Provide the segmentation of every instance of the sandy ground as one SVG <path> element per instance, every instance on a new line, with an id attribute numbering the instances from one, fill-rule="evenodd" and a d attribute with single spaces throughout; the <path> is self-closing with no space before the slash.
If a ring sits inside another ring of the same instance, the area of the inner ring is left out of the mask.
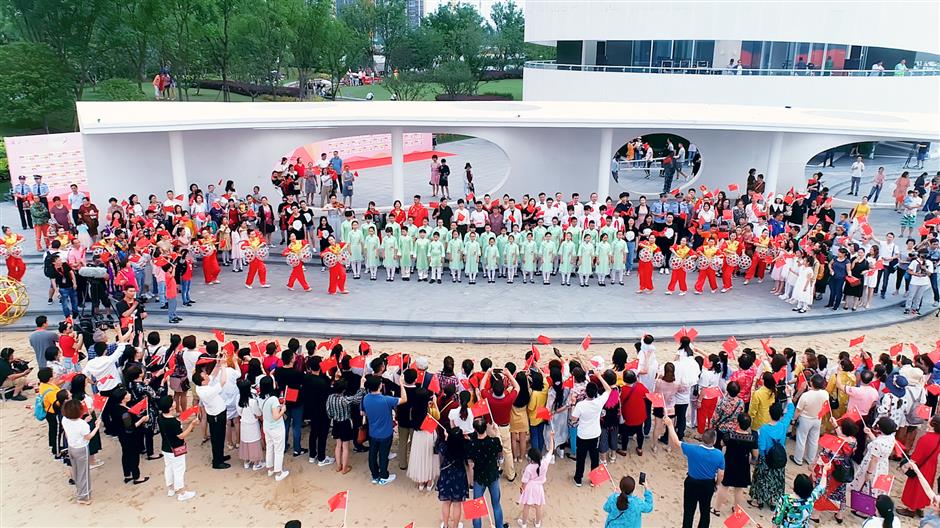
<path id="1" fill-rule="evenodd" d="M 200 494 L 187 504 L 166 497 L 163 482 L 163 461 L 141 461 L 142 473 L 152 481 L 138 486 L 122 484 L 119 443 L 109 438 L 104 440 L 103 467 L 92 471 L 93 505 L 77 506 L 62 465 L 50 458 L 46 445 L 46 427 L 33 419 L 30 402 L 4 402 L 0 408 L 0 526 L 278 526 L 291 519 L 301 519 L 305 526 L 342 527 L 342 511 L 329 513 L 325 500 L 335 492 L 349 489 L 348 527 L 402 527 L 413 521 L 418 528 L 439 526 L 439 504 L 434 492 L 419 492 L 401 471 L 398 480 L 387 488 L 370 486 L 365 454 L 352 454 L 353 472 L 339 477 L 332 466 L 320 468 L 307 462 L 307 457 L 287 458 L 285 465 L 292 475 L 278 483 L 259 472 L 244 471 L 239 463 L 220 473 L 209 469 L 209 446 L 191 442 L 185 483 Z M 621 457 L 609 468 L 616 481 L 623 475 L 646 471 L 655 497 L 654 512 L 644 517 L 644 526 L 678 527 L 686 465 L 682 455 L 647 451 L 643 457 Z M 573 527 L 604 526 L 603 503 L 613 487 L 573 487 L 574 461 L 562 460 L 551 466 L 546 490 L 548 499 L 544 527 Z M 489 345 L 458 345 L 423 343 L 373 343 L 374 350 L 392 352 L 403 351 L 431 358 L 432 369 L 439 368 L 441 359 L 448 354 L 456 359 L 492 357 L 496 363 L 519 359 L 528 347 Z M 868 332 L 864 346 L 870 351 L 880 353 L 898 341 L 914 342 L 928 351 L 938 337 L 937 319 L 932 317 Z M 833 333 L 773 340 L 774 347 L 812 348 L 832 358 L 847 345 L 858 333 Z M 505 519 L 512 527 L 521 509 L 516 502 L 520 483 L 501 483 Z M 3 333 L 0 342 L 32 357 L 24 333 Z M 755 520 L 769 527 L 769 513 L 747 509 Z M 609 358 L 613 345 L 593 346 L 589 352 Z M 672 352 L 671 343 L 659 343 L 661 361 Z M 899 474 L 892 494 L 899 496 L 905 479 Z M 699 343 L 702 349 L 718 351 L 719 343 Z M 761 349 L 757 341 L 742 341 L 741 345 Z M 574 353 L 575 346 L 564 346 L 561 351 Z M 791 465 L 787 481 L 791 481 L 796 469 Z M 823 526 L 836 526 L 829 515 Z M 713 525 L 721 526 L 721 520 L 713 516 Z M 849 515 L 848 525 L 858 525 Z M 345 342 L 345 346 L 354 348 L 357 343 Z"/>

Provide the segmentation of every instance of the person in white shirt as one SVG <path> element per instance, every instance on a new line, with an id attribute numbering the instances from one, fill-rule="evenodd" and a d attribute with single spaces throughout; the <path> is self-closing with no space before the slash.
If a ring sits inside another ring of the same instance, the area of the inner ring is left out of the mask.
<path id="1" fill-rule="evenodd" d="M 818 415 L 829 398 L 829 393 L 825 390 L 826 380 L 821 374 L 815 374 L 808 380 L 811 388 L 801 395 L 797 404 L 794 418 L 797 424 L 796 431 L 796 443 L 794 451 L 789 459 L 800 467 L 805 463 L 809 465 L 815 463 L 818 449 L 818 442 L 820 434 L 821 420 Z"/>
<path id="2" fill-rule="evenodd" d="M 515 206 L 515 201 L 510 198 L 509 204 L 503 214 L 504 225 L 508 232 L 512 232 L 514 226 L 521 225 L 521 212 Z"/>
<path id="3" fill-rule="evenodd" d="M 580 220 L 584 215 L 584 204 L 580 201 L 580 197 L 579 193 L 573 193 L 572 198 L 568 205 L 572 205 L 574 208 L 573 215 Z"/>
<path id="4" fill-rule="evenodd" d="M 873 239 L 878 243 L 879 251 L 878 255 L 883 261 L 884 265 L 883 269 L 878 271 L 878 281 L 881 286 L 880 297 L 884 299 L 888 284 L 891 274 L 895 271 L 900 253 L 900 249 L 895 242 L 895 235 L 890 232 L 885 235 L 884 241 Z"/>
<path id="5" fill-rule="evenodd" d="M 65 402 L 62 407 L 62 428 L 68 444 L 69 460 L 71 468 L 71 475 L 77 491 L 76 500 L 78 504 L 87 505 L 91 503 L 90 497 L 91 489 L 88 445 L 90 440 L 97 434 L 102 425 L 101 417 L 99 416 L 93 429 L 86 421 L 81 418 L 83 411 L 83 402 L 73 399 Z"/>
<path id="6" fill-rule="evenodd" d="M 92 359 L 88 360 L 82 372 L 88 378 L 95 381 L 98 391 L 102 393 L 107 394 L 117 386 L 122 383 L 122 379 L 120 371 L 117 365 L 127 346 L 131 346 L 126 344 L 120 344 L 110 355 L 100 355 Z"/>
<path id="7" fill-rule="evenodd" d="M 273 170 L 279 173 L 283 174 L 287 169 L 289 165 L 288 158 L 282 157 L 279 163 L 275 165 Z"/>
<path id="8" fill-rule="evenodd" d="M 484 232 L 488 217 L 486 211 L 482 209 L 482 204 L 478 202 L 475 209 L 470 214 L 470 222 L 475 230 L 476 230 L 478 235 Z"/>
<path id="9" fill-rule="evenodd" d="M 861 179 L 864 173 L 865 165 L 861 156 L 857 156 L 856 161 L 851 166 L 851 185 L 849 195 L 858 196 Z"/>
<path id="10" fill-rule="evenodd" d="M 460 393 L 460 403 L 459 407 L 452 409 L 448 412 L 448 418 L 452 427 L 457 427 L 466 435 L 473 435 L 473 423 L 474 419 L 473 414 L 469 409 L 470 397 L 471 395 L 469 391 L 464 391 Z"/>
<path id="11" fill-rule="evenodd" d="M 228 369 L 224 365 L 223 358 L 216 358 L 210 375 L 197 368 L 191 377 L 193 385 L 206 414 L 212 449 L 212 469 L 226 469 L 231 466 L 226 461 L 231 457 L 224 454 L 227 405 L 222 395 L 222 391 L 228 380 Z"/>
<path id="12" fill-rule="evenodd" d="M 871 76 L 883 76 L 885 69 L 883 65 L 883 61 L 879 60 L 871 66 Z"/>
<path id="13" fill-rule="evenodd" d="M 321 172 L 327 169 L 330 165 L 329 161 L 326 153 L 321 153 L 320 159 L 317 162 L 317 166 Z"/>
<path id="14" fill-rule="evenodd" d="M 167 199 L 163 201 L 163 205 L 166 216 L 171 218 L 175 215 L 174 210 L 177 205 L 183 207 L 183 203 L 178 200 L 175 197 L 172 190 L 167 190 L 166 195 Z"/>
<path id="15" fill-rule="evenodd" d="M 74 224 L 79 224 L 79 210 L 83 203 L 84 198 L 84 194 L 79 193 L 77 184 L 71 184 L 70 187 L 71 192 L 68 196 L 68 201 L 70 206 L 72 218 Z"/>
<path id="16" fill-rule="evenodd" d="M 675 364 L 675 378 L 679 387 L 675 397 L 675 432 L 681 441 L 684 437 L 687 420 L 687 414 L 691 399 L 692 387 L 697 384 L 701 373 L 701 369 L 693 357 L 694 352 L 691 346 L 691 340 L 684 335 L 680 340 L 680 345 Z"/>
<path id="17" fill-rule="evenodd" d="M 932 261 L 926 259 L 927 255 L 926 250 L 921 250 L 916 257 L 910 264 L 908 268 L 908 272 L 911 276 L 910 287 L 906 301 L 904 313 L 907 314 L 919 315 L 924 296 L 931 289 L 929 277 L 934 273 L 934 266 Z"/>
<path id="18" fill-rule="evenodd" d="M 591 466 L 592 471 L 599 465 L 599 455 L 598 446 L 601 433 L 601 417 L 610 387 L 600 374 L 596 377 L 604 389 L 599 391 L 597 385 L 592 382 L 588 382 L 585 389 L 586 399 L 577 403 L 570 416 L 577 421 L 577 437 L 576 468 L 574 477 L 575 485 L 581 487 L 586 457 L 590 454 Z"/>
<path id="19" fill-rule="evenodd" d="M 655 388 L 656 377 L 659 370 L 659 364 L 656 355 L 656 350 L 653 336 L 647 334 L 643 339 L 638 354 L 638 364 L 637 373 L 638 381 L 644 385 L 651 394 Z M 644 434 L 648 435 L 652 425 L 651 403 L 647 400 L 647 417 L 644 427 Z"/>

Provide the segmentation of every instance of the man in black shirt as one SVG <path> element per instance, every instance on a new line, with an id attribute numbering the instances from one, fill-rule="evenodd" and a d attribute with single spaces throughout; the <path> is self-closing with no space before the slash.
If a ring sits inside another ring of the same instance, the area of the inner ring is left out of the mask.
<path id="1" fill-rule="evenodd" d="M 503 514 L 500 502 L 499 473 L 498 459 L 502 451 L 502 446 L 494 431 L 487 431 L 487 424 L 482 420 L 476 420 L 473 425 L 475 434 L 467 449 L 467 455 L 473 479 L 473 499 L 481 498 L 488 489 L 493 512 L 493 520 L 496 526 L 505 528 L 509 525 L 503 523 Z M 481 519 L 473 519 L 473 528 L 481 528 Z"/>
<path id="2" fill-rule="evenodd" d="M 274 371 L 274 377 L 278 387 L 285 391 L 282 395 L 285 399 L 286 412 L 284 419 L 287 430 L 292 432 L 294 450 L 292 454 L 296 457 L 306 453 L 307 449 L 301 447 L 301 439 L 304 411 L 304 403 L 301 390 L 304 383 L 304 375 L 294 367 L 295 355 L 291 350 L 285 350 L 280 354 L 283 365 Z M 285 448 L 290 445 L 286 443 Z"/>
<path id="3" fill-rule="evenodd" d="M 790 209 L 789 217 L 787 218 L 787 222 L 792 225 L 802 226 L 806 213 L 807 208 L 805 202 L 805 200 L 801 195 L 791 204 Z"/>
<path id="4" fill-rule="evenodd" d="M 416 369 L 410 368 L 405 370 L 402 376 L 403 380 L 402 390 L 407 394 L 407 401 L 398 406 L 395 413 L 398 424 L 398 445 L 397 456 L 399 460 L 399 468 L 407 471 L 412 437 L 415 429 L 420 428 L 421 423 L 415 424 L 412 419 L 413 409 L 415 404 L 417 373 Z"/>
<path id="5" fill-rule="evenodd" d="M 614 212 L 615 216 L 626 217 L 631 216 L 631 212 L 633 207 L 629 200 L 630 196 L 629 192 L 622 192 L 619 196 L 619 200 L 615 207 Z"/>
<path id="6" fill-rule="evenodd" d="M 63 264 L 60 255 L 53 255 L 51 260 L 53 268 L 53 280 L 55 287 L 59 294 L 64 316 L 69 317 L 73 314 L 76 318 L 79 314 L 78 299 L 76 289 L 76 280 L 75 271 L 70 267 Z"/>
<path id="7" fill-rule="evenodd" d="M 442 220 L 445 228 L 450 229 L 452 220 L 454 213 L 451 207 L 447 203 L 447 198 L 441 198 L 440 201 L 439 206 L 433 210 L 432 216 L 435 221 L 438 219 Z"/>
<path id="8" fill-rule="evenodd" d="M 313 356 L 307 359 L 302 389 L 304 416 L 310 420 L 309 451 L 309 463 L 317 462 L 320 467 L 330 465 L 336 460 L 332 457 L 327 456 L 326 447 L 330 421 L 326 409 L 326 401 L 330 393 L 331 388 L 329 379 L 323 375 L 320 365 L 321 361 L 320 356 Z"/>
<path id="9" fill-rule="evenodd" d="M 115 304 L 115 312 L 119 319 L 119 325 L 123 333 L 125 329 L 129 326 L 126 322 L 128 318 L 133 319 L 132 323 L 134 329 L 133 346 L 139 346 L 139 337 L 143 331 L 142 322 L 147 316 L 144 306 L 136 299 L 137 289 L 132 286 L 125 287 L 123 298 Z"/>

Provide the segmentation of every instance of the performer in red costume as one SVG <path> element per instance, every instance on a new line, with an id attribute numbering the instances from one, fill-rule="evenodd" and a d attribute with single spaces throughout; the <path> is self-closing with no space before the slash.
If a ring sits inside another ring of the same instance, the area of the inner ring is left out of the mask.
<path id="1" fill-rule="evenodd" d="M 639 263 L 638 267 L 639 285 L 638 293 L 643 293 L 647 291 L 651 293 L 655 290 L 652 280 L 653 270 L 653 265 L 652 260 L 655 254 L 660 251 L 654 235 L 650 235 L 645 241 L 641 241 L 638 245 Z"/>
<path id="2" fill-rule="evenodd" d="M 257 229 L 250 233 L 249 239 L 242 242 L 241 247 L 246 256 L 246 260 L 249 260 L 249 267 L 245 285 L 250 290 L 257 274 L 262 288 L 266 288 L 270 287 L 266 280 L 266 267 L 264 263 L 264 258 L 266 258 L 268 251 L 266 243 L 259 235 Z"/>
<path id="3" fill-rule="evenodd" d="M 698 295 L 702 294 L 705 281 L 708 280 L 712 293 L 716 293 L 718 288 L 716 272 L 711 264 L 715 258 L 719 253 L 719 249 L 716 244 L 716 239 L 712 237 L 707 240 L 707 245 L 700 248 L 699 251 L 700 259 L 703 255 L 707 260 L 703 267 L 700 260 L 699 272 L 698 278 L 695 285 L 695 294 Z"/>
<path id="4" fill-rule="evenodd" d="M 201 252 L 203 256 L 202 264 L 203 268 L 205 284 L 217 284 L 221 283 L 218 279 L 220 272 L 220 266 L 218 262 L 216 240 L 207 228 L 202 230 L 202 238 L 197 243 L 201 244 Z"/>
<path id="5" fill-rule="evenodd" d="M 338 291 L 343 294 L 349 294 L 345 287 L 346 279 L 346 274 L 345 263 L 342 262 L 344 253 L 346 252 L 346 243 L 336 243 L 334 236 L 329 236 L 329 246 L 325 251 L 333 255 L 333 258 L 324 259 L 331 261 L 327 263 L 329 267 L 329 283 L 328 294 L 333 295 Z"/>
<path id="6" fill-rule="evenodd" d="M 728 239 L 723 242 L 721 246 L 721 252 L 723 256 L 722 279 L 722 286 L 721 293 L 725 293 L 733 288 L 733 275 L 738 263 L 738 258 L 744 246 L 738 241 L 736 232 L 731 231 Z"/>
<path id="7" fill-rule="evenodd" d="M 685 258 L 694 258 L 694 254 L 688 245 L 687 238 L 683 237 L 677 245 L 672 246 L 672 255 L 671 259 L 676 259 L 676 266 L 670 265 L 672 269 L 670 280 L 666 294 L 671 296 L 677 287 L 680 291 L 679 295 L 682 296 L 687 293 L 687 274 L 684 265 Z"/>
<path id="8" fill-rule="evenodd" d="M 20 282 L 25 274 L 26 268 L 25 263 L 21 257 L 22 253 L 22 248 L 21 243 L 25 238 L 21 235 L 14 233 L 11 227 L 4 227 L 3 238 L 2 242 L 3 250 L 6 256 L 6 265 L 9 277 Z"/>
<path id="9" fill-rule="evenodd" d="M 772 239 L 768 236 L 768 232 L 766 228 L 762 228 L 760 235 L 754 240 L 754 253 L 752 257 L 752 263 L 745 275 L 744 285 L 747 285 L 756 275 L 758 278 L 758 283 L 762 283 L 764 279 L 767 265 L 767 260 L 772 243 Z"/>
<path id="10" fill-rule="evenodd" d="M 287 259 L 288 266 L 291 266 L 291 273 L 287 283 L 288 290 L 294 290 L 294 283 L 298 281 L 306 293 L 311 291 L 305 276 L 303 261 L 309 259 L 312 254 L 306 240 L 297 240 L 296 235 L 292 232 L 289 236 L 289 242 L 287 247 L 282 253 Z"/>

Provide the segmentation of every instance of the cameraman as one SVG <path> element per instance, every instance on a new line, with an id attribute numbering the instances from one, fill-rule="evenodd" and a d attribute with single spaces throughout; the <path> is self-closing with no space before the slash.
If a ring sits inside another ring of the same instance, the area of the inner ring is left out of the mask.
<path id="1" fill-rule="evenodd" d="M 147 314 L 145 308 L 137 299 L 137 289 L 133 287 L 127 287 L 124 291 L 124 297 L 116 302 L 115 309 L 116 313 L 119 319 L 119 325 L 122 333 L 128 328 L 133 328 L 133 334 L 132 342 L 135 347 L 139 346 L 140 336 L 143 331 L 143 319 L 147 318 Z"/>
<path id="2" fill-rule="evenodd" d="M 112 307 L 107 288 L 108 271 L 101 259 L 99 255 L 94 255 L 91 263 L 78 269 L 78 275 L 85 279 L 91 299 L 93 316 L 99 314 L 99 306 L 103 306 L 106 310 L 105 314 L 110 316 Z"/>
<path id="3" fill-rule="evenodd" d="M 910 276 L 910 286 L 904 310 L 904 314 L 920 315 L 920 309 L 924 296 L 930 287 L 931 283 L 930 277 L 934 272 L 934 263 L 927 259 L 927 250 L 922 248 L 917 254 L 908 267 L 908 272 Z"/>

